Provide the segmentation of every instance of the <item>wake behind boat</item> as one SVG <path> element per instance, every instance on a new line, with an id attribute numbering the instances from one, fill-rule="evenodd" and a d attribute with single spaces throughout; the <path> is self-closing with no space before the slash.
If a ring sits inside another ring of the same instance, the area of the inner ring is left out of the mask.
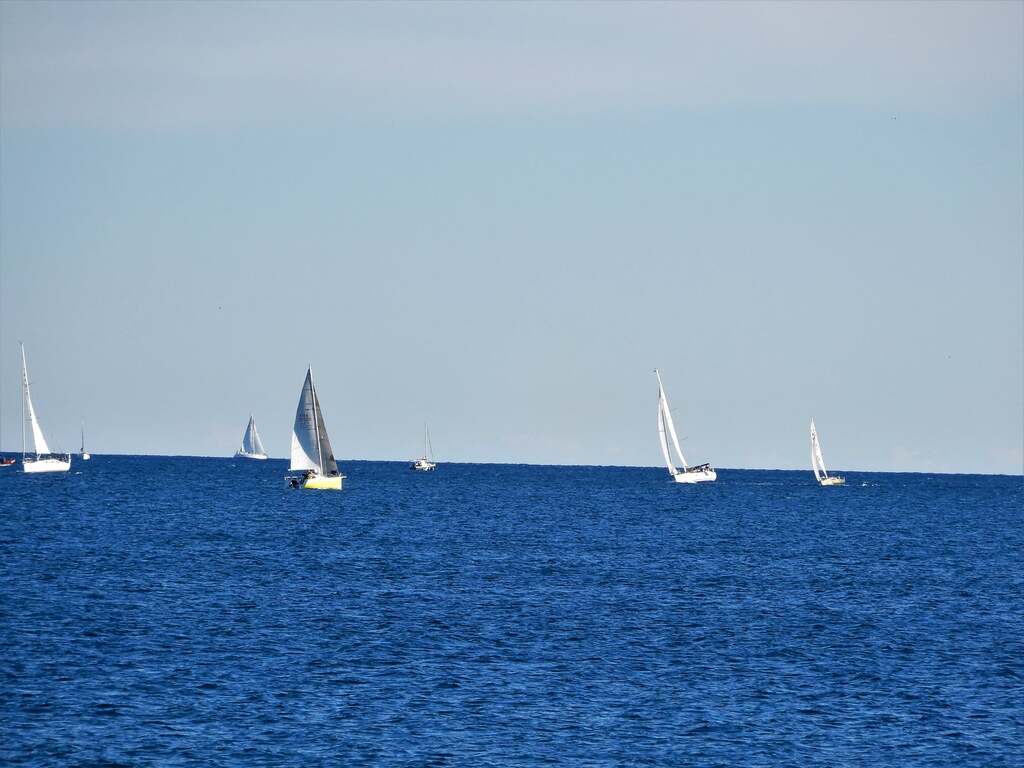
<path id="1" fill-rule="evenodd" d="M 258 460 L 265 460 L 268 458 L 255 425 L 254 417 L 251 413 L 247 426 L 243 435 L 241 446 L 235 454 L 235 458 L 244 458 Z"/>
<path id="2" fill-rule="evenodd" d="M 329 440 L 310 368 L 308 368 L 298 404 L 292 433 L 290 471 L 299 471 L 304 474 L 288 476 L 286 480 L 290 488 L 341 490 L 344 477 L 339 471 Z"/>
<path id="3" fill-rule="evenodd" d="M 676 483 L 694 483 L 715 481 L 717 477 L 715 470 L 707 463 L 695 466 L 689 467 L 682 452 L 659 371 L 655 369 L 659 387 L 658 406 L 658 430 L 660 443 L 664 459 L 670 475 Z M 682 465 L 682 470 L 678 469 L 671 457 L 666 433 L 671 437 L 672 445 L 679 460 Z"/>
<path id="4" fill-rule="evenodd" d="M 812 468 L 816 479 L 821 487 L 842 485 L 846 482 L 844 478 L 836 475 L 829 476 L 826 469 L 821 450 L 819 441 L 814 422 L 812 417 L 810 424 L 811 455 Z"/>
<path id="5" fill-rule="evenodd" d="M 71 454 L 52 453 L 44 436 L 31 399 L 30 388 L 24 347 L 22 343 L 21 347 L 22 357 L 23 410 L 23 437 L 22 454 L 23 472 L 28 473 L 57 472 L 65 472 L 69 470 L 71 465 Z M 28 456 L 26 438 L 26 423 L 31 423 L 33 449 L 35 455 L 32 459 Z"/>

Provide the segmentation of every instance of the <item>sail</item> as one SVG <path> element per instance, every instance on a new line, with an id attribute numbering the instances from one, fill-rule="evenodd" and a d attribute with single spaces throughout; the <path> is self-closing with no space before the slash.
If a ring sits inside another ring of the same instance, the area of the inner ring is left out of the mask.
<path id="1" fill-rule="evenodd" d="M 824 477 L 828 478 L 815 426 L 812 418 L 810 427 L 811 445 L 811 456 L 812 466 L 816 479 L 820 481 Z"/>
<path id="2" fill-rule="evenodd" d="M 266 455 L 256 427 L 254 418 L 251 414 L 249 422 L 244 433 L 240 452 L 245 454 L 260 455 Z"/>
<path id="3" fill-rule="evenodd" d="M 252 416 L 250 420 L 251 428 L 251 438 L 252 452 L 261 455 L 267 455 L 255 424 L 254 418 Z"/>
<path id="4" fill-rule="evenodd" d="M 314 397 L 311 373 L 309 368 L 302 388 L 296 412 L 291 441 L 291 451 L 290 470 L 313 470 L 320 471 L 319 457 L 320 453 L 318 436 L 314 414 Z"/>
<path id="5" fill-rule="evenodd" d="M 317 429 L 318 447 L 321 466 L 321 474 L 332 476 L 338 474 L 338 468 L 326 429 L 318 397 L 314 386 L 313 391 L 314 412 Z"/>
<path id="6" fill-rule="evenodd" d="M 50 450 L 42 431 L 32 403 L 28 377 L 24 348 L 22 345 L 23 368 L 22 372 L 23 376 L 23 392 L 27 417 L 31 424 L 34 450 L 37 455 L 50 454 Z"/>
<path id="7" fill-rule="evenodd" d="M 684 470 L 686 470 L 688 466 L 681 448 L 671 414 L 669 405 L 658 370 L 655 370 L 659 385 L 659 404 L 666 429 L 672 440 L 672 444 Z"/>
<path id="8" fill-rule="evenodd" d="M 659 439 L 662 452 L 668 470 L 671 475 L 677 474 L 678 472 L 671 459 L 666 438 L 666 432 L 662 401 L 659 395 L 658 408 L 658 427 Z"/>

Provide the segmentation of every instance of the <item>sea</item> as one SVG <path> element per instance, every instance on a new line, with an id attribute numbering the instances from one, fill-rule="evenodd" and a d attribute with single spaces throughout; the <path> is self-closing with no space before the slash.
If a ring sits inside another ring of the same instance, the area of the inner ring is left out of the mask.
<path id="1" fill-rule="evenodd" d="M 662 468 L 441 464 L 434 473 L 412 473 L 404 463 L 348 461 L 343 493 L 286 490 L 286 462 L 98 455 L 64 475 L 32 476 L 0 468 L 0 766 L 1024 766 L 1024 481 L 1023 477 L 848 472 L 845 487 L 819 489 L 809 471 L 720 470 L 716 484 L 674 485 Z"/>

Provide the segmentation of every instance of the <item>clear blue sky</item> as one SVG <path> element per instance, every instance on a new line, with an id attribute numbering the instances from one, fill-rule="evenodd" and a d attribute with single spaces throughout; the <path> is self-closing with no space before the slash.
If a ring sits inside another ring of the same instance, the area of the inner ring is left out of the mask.
<path id="1" fill-rule="evenodd" d="M 1022 472 L 1024 435 L 1024 113 L 1021 3 L 620 4 L 0 3 L 0 361 L 4 450 L 21 447 L 17 340 L 26 341 L 38 410 L 51 441 L 74 449 L 82 416 L 95 452 L 229 455 L 253 411 L 270 452 L 283 457 L 306 363 L 314 368 L 335 450 L 343 458 L 405 459 L 416 455 L 427 419 L 441 460 L 657 465 L 655 365 L 661 367 L 689 458 L 726 467 L 808 467 L 807 421 L 815 416 L 829 466 L 851 469 Z"/>

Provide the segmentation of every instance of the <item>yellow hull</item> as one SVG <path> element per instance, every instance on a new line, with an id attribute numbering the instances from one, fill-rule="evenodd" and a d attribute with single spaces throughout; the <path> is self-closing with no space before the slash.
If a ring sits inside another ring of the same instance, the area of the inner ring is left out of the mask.
<path id="1" fill-rule="evenodd" d="M 305 480 L 302 486 L 305 489 L 336 490 L 342 490 L 342 486 L 343 476 L 339 476 L 329 477 L 315 476 Z"/>

